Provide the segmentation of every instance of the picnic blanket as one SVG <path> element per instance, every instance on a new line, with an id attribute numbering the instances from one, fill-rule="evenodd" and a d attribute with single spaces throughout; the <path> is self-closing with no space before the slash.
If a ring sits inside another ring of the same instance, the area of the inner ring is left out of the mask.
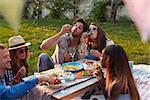
<path id="1" fill-rule="evenodd" d="M 142 100 L 149 100 L 150 98 L 150 65 L 138 64 L 140 65 L 133 65 L 133 70 L 132 70 L 134 78 L 135 78 L 137 86 L 141 99 Z"/>

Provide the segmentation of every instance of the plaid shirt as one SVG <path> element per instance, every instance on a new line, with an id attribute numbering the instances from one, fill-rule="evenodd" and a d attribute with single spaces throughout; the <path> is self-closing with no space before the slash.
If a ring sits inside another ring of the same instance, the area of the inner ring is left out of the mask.
<path id="1" fill-rule="evenodd" d="M 0 83 L 4 83 L 3 79 L 0 75 Z"/>
<path id="2" fill-rule="evenodd" d="M 13 77 L 13 73 L 12 69 L 7 69 L 5 73 L 5 77 L 6 85 L 8 86 L 12 86 L 13 84 L 12 85 Z"/>

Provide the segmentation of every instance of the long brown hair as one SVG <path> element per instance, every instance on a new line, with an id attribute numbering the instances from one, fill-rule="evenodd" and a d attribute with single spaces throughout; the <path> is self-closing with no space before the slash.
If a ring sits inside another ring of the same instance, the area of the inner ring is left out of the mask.
<path id="1" fill-rule="evenodd" d="M 89 25 L 95 25 L 97 28 L 97 33 L 98 31 L 97 36 L 97 38 L 93 40 L 88 39 L 90 40 L 88 41 L 93 41 L 95 45 L 94 47 L 96 47 L 92 49 L 97 49 L 101 52 L 106 46 L 106 42 L 107 38 L 106 39 L 106 34 L 102 28 L 95 23 L 93 22 Z"/>
<path id="2" fill-rule="evenodd" d="M 105 90 L 109 90 L 107 89 L 110 88 L 110 95 L 112 99 L 114 99 L 118 97 L 120 93 L 126 93 L 130 94 L 130 95 L 132 99 L 133 100 L 140 100 L 140 97 L 136 86 L 135 81 L 132 74 L 131 70 L 128 63 L 128 59 L 126 54 L 124 50 L 121 46 L 117 45 L 113 45 L 106 47 L 104 50 L 104 55 L 108 56 L 107 57 L 106 64 L 107 71 L 106 80 L 106 85 Z"/>
<path id="3" fill-rule="evenodd" d="M 22 60 L 19 61 L 21 62 L 17 62 L 16 59 L 16 50 L 18 49 L 15 49 L 13 50 L 8 51 L 10 52 L 11 64 L 11 65 L 13 69 L 13 74 L 16 75 L 20 68 L 23 66 L 25 67 L 27 72 L 26 75 L 27 77 L 28 73 L 28 68 L 27 57 L 28 53 L 27 51 L 26 58 Z M 17 63 L 20 63 L 20 66 L 17 66 Z"/>

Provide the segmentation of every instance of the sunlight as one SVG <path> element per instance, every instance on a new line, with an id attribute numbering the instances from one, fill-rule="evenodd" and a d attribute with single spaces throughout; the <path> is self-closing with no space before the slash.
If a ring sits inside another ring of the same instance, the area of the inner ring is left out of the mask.
<path id="1" fill-rule="evenodd" d="M 22 11 L 22 9 L 24 4 L 24 0 L 0 0 L 0 11 L 10 25 L 12 27 L 16 33 L 18 32 L 20 19 Z"/>

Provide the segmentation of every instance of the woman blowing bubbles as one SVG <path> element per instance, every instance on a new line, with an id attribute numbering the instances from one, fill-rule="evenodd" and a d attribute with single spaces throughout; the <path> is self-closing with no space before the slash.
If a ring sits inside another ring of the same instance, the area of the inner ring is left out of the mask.
<path id="1" fill-rule="evenodd" d="M 100 67 L 98 67 L 98 73 L 97 78 L 101 81 L 99 81 L 104 93 L 106 99 L 117 100 L 140 100 L 140 98 L 132 73 L 128 63 L 128 59 L 126 54 L 122 47 L 118 45 L 113 45 L 106 47 L 102 52 L 102 54 L 100 58 L 101 59 L 101 63 L 102 67 L 106 67 L 106 82 L 103 76 L 103 74 Z"/>
<path id="2" fill-rule="evenodd" d="M 106 34 L 101 27 L 100 27 L 96 24 L 95 23 L 91 23 L 87 32 L 83 33 L 81 40 L 82 42 L 83 43 L 81 48 L 83 48 L 85 49 L 81 50 L 85 52 L 84 56 L 86 57 L 84 58 L 95 60 L 99 60 L 99 56 L 100 56 L 103 49 L 107 46 L 114 44 L 115 43 L 111 40 L 107 38 Z"/>

